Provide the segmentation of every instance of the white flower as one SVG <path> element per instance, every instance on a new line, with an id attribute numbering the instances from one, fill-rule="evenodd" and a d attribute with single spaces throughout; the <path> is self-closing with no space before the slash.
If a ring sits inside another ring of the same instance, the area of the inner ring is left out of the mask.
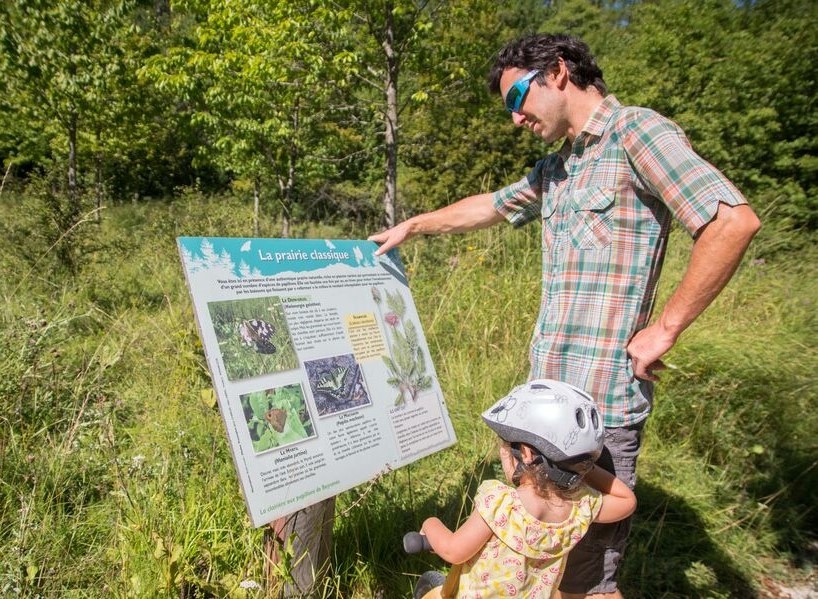
<path id="1" fill-rule="evenodd" d="M 261 588 L 259 584 L 252 580 L 245 580 L 241 582 L 239 586 L 244 589 L 256 589 Z"/>

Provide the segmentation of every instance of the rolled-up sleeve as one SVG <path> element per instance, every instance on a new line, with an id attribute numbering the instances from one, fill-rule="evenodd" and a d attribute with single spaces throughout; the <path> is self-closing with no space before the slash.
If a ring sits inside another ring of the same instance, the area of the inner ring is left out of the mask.
<path id="1" fill-rule="evenodd" d="M 721 172 L 696 153 L 682 130 L 671 121 L 652 111 L 641 110 L 633 113 L 623 137 L 623 147 L 639 180 L 649 193 L 663 202 L 675 217 L 693 237 L 715 217 L 720 202 L 733 206 L 747 203 L 742 194 Z"/>
<path id="2" fill-rule="evenodd" d="M 542 200 L 542 182 L 541 169 L 544 161 L 540 160 L 529 174 L 517 182 L 493 193 L 493 202 L 495 210 L 514 226 L 519 227 L 540 217 Z"/>

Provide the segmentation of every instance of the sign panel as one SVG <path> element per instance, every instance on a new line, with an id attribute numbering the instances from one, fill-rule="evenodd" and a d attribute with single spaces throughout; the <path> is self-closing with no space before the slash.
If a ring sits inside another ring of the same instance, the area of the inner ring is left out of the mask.
<path id="1" fill-rule="evenodd" d="M 395 251 L 375 257 L 376 244 L 368 241 L 216 238 L 184 237 L 177 240 L 211 376 L 251 520 L 257 527 L 454 444 L 455 436 L 402 265 Z"/>

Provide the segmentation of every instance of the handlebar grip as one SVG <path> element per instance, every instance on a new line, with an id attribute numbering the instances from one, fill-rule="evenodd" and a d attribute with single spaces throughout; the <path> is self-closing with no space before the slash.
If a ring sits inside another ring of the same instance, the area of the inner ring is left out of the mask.
<path id="1" fill-rule="evenodd" d="M 426 536 L 416 532 L 407 532 L 403 538 L 403 546 L 405 552 L 411 554 L 418 553 L 422 551 L 431 551 L 432 549 Z"/>

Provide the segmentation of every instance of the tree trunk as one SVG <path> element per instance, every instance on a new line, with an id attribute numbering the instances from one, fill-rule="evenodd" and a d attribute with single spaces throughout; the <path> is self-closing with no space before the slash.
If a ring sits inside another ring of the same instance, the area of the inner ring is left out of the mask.
<path id="1" fill-rule="evenodd" d="M 293 111 L 293 133 L 288 153 L 288 168 L 286 182 L 279 177 L 279 184 L 281 193 L 282 211 L 282 238 L 290 238 L 292 205 L 295 188 L 296 169 L 296 165 L 298 157 L 298 148 L 296 141 L 299 134 L 299 113 L 300 109 L 297 104 Z"/>
<path id="2" fill-rule="evenodd" d="M 281 213 L 282 223 L 281 234 L 283 238 L 289 238 L 290 234 L 290 225 L 291 217 L 290 217 L 292 198 L 292 189 L 294 182 L 294 167 L 292 157 L 290 157 L 288 167 L 288 175 L 286 181 L 279 176 L 279 187 L 281 195 L 281 199 L 282 215 Z"/>
<path id="3" fill-rule="evenodd" d="M 77 123 L 78 119 L 76 113 L 72 113 L 69 118 L 68 129 L 68 169 L 67 167 L 68 202 L 67 213 L 69 217 L 69 221 L 68 226 L 73 225 L 80 212 L 77 179 Z"/>
<path id="4" fill-rule="evenodd" d="M 155 20 L 157 27 L 160 31 L 167 31 L 169 27 L 171 14 L 170 0 L 154 0 L 154 10 Z"/>
<path id="5" fill-rule="evenodd" d="M 101 220 L 101 212 L 103 205 L 103 196 L 104 194 L 102 178 L 102 162 L 101 141 L 101 134 L 98 130 L 96 134 L 97 148 L 95 155 L 95 221 L 100 224 Z"/>
<path id="6" fill-rule="evenodd" d="M 260 186 L 259 181 L 256 177 L 254 180 L 253 195 L 254 199 L 253 220 L 253 227 L 254 237 L 259 237 L 259 217 L 260 195 Z"/>
<path id="7" fill-rule="evenodd" d="M 385 189 L 383 202 L 384 212 L 384 224 L 388 227 L 395 226 L 396 207 L 398 143 L 398 91 L 399 59 L 395 51 L 394 42 L 394 33 L 393 4 L 391 0 L 386 3 L 384 40 L 382 44 L 386 60 L 386 77 L 385 82 L 386 104 L 385 127 L 385 146 L 386 158 Z"/>
<path id="8" fill-rule="evenodd" d="M 7 167 L 1 183 L 0 184 L 0 195 L 2 195 L 2 192 L 14 164 L 11 160 L 9 163 Z"/>

